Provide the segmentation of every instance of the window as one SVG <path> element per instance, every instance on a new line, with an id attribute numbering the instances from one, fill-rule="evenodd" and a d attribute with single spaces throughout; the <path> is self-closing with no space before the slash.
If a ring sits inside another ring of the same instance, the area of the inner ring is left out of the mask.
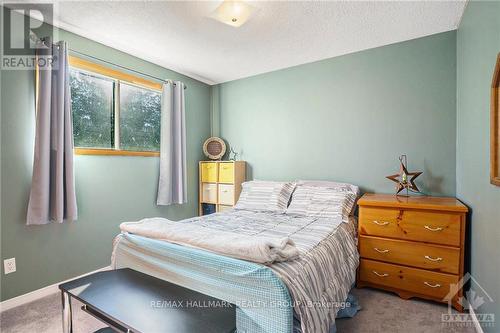
<path id="1" fill-rule="evenodd" d="M 78 71 L 73 69 L 70 75 L 71 98 L 73 118 L 73 125 L 74 143 L 75 147 L 109 148 L 113 148 L 113 130 L 114 124 L 113 119 L 114 115 L 113 98 L 115 82 L 113 80 Z"/>
<path id="2" fill-rule="evenodd" d="M 70 79 L 75 154 L 120 155 L 158 156 L 160 141 L 161 90 L 161 84 L 153 82 L 119 71 L 96 64 L 80 58 L 70 57 Z"/>
<path id="3" fill-rule="evenodd" d="M 159 93 L 120 82 L 120 149 L 129 150 L 158 151 L 160 143 L 160 126 L 161 104 L 161 97 Z"/>

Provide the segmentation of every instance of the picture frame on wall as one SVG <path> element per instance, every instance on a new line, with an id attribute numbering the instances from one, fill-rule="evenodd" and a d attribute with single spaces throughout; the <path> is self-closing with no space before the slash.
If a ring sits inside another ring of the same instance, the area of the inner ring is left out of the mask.
<path id="1" fill-rule="evenodd" d="M 492 185 L 500 186 L 500 54 L 499 52 L 497 59 L 493 75 L 491 90 L 491 127 L 490 132 L 491 140 L 490 144 L 491 148 L 491 165 L 490 180 Z"/>

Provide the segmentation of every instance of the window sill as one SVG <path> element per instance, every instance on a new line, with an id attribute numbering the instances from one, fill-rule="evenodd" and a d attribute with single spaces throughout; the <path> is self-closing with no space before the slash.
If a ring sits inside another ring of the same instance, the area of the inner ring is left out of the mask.
<path id="1" fill-rule="evenodd" d="M 153 157 L 157 157 L 161 154 L 159 152 L 151 151 L 128 151 L 124 150 L 104 149 L 82 148 L 74 148 L 74 155 L 99 155 L 122 156 L 132 156 Z"/>

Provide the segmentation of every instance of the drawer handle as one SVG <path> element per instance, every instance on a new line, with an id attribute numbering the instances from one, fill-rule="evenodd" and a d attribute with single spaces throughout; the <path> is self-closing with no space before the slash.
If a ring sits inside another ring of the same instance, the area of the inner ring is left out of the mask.
<path id="1" fill-rule="evenodd" d="M 221 192 L 226 193 L 228 192 L 228 190 L 224 190 Z"/>
<path id="2" fill-rule="evenodd" d="M 433 227 L 426 225 L 424 226 L 425 228 L 426 229 L 433 232 L 441 231 L 444 229 L 441 227 Z"/>
<path id="3" fill-rule="evenodd" d="M 382 249 L 384 250 L 379 249 L 376 247 L 374 247 L 374 250 L 380 253 L 386 253 L 390 251 L 387 249 Z"/>
<path id="4" fill-rule="evenodd" d="M 428 283 L 427 281 L 423 281 L 425 282 L 423 283 L 429 287 L 433 288 L 437 288 L 441 287 L 441 285 L 437 283 L 435 284 Z"/>
<path id="5" fill-rule="evenodd" d="M 387 273 L 382 273 L 384 274 L 379 273 L 376 271 L 372 271 L 374 274 L 380 277 L 386 277 L 390 275 Z"/>
<path id="6" fill-rule="evenodd" d="M 384 221 L 380 222 L 376 220 L 374 220 L 373 223 L 378 225 L 380 226 L 384 226 L 389 224 L 389 223 L 388 221 Z"/>
<path id="7" fill-rule="evenodd" d="M 425 255 L 424 258 L 430 261 L 436 262 L 441 261 L 444 259 L 440 257 L 434 258 L 427 255 Z"/>

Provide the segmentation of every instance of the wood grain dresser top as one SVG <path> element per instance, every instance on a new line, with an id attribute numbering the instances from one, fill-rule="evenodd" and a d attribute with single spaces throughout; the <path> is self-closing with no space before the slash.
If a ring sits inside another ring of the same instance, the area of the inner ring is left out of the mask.
<path id="1" fill-rule="evenodd" d="M 366 193 L 358 201 L 359 206 L 389 207 L 404 208 L 410 208 L 432 210 L 459 212 L 467 212 L 468 208 L 461 202 L 458 199 L 450 197 L 415 196 L 406 197 L 402 196 L 397 196 L 393 194 L 378 194 Z"/>

